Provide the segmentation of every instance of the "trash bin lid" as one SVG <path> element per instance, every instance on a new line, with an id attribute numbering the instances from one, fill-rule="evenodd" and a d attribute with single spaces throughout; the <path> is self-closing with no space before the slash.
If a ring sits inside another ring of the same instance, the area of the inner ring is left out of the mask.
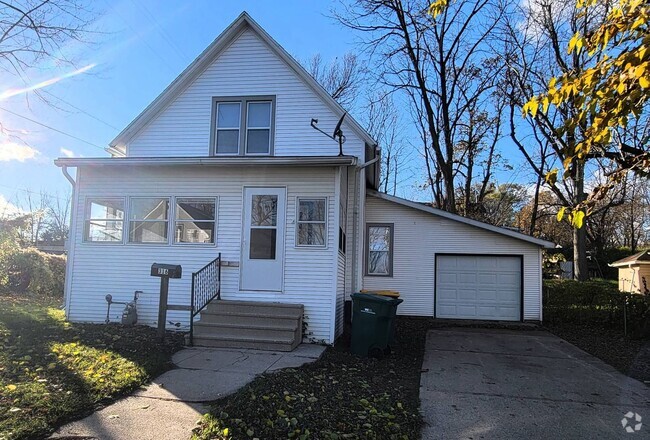
<path id="1" fill-rule="evenodd" d="M 360 292 L 358 293 L 354 293 L 350 296 L 354 300 L 360 300 L 387 304 L 400 304 L 403 300 L 391 297 L 379 295 L 372 293 L 364 293 Z"/>
<path id="2" fill-rule="evenodd" d="M 369 290 L 363 289 L 359 292 L 363 293 L 367 293 L 374 294 L 382 296 L 386 296 L 390 297 L 397 298 L 401 295 L 398 291 L 390 290 Z"/>

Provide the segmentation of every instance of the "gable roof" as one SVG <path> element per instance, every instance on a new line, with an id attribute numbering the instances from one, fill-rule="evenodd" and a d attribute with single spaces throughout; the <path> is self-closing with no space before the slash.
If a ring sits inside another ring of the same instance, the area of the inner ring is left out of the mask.
<path id="1" fill-rule="evenodd" d="M 650 265 L 650 250 L 645 250 L 640 252 L 624 258 L 616 261 L 608 265 L 611 267 L 621 267 L 635 265 L 646 264 Z"/>
<path id="2" fill-rule="evenodd" d="M 367 194 L 374 197 L 404 206 L 440 217 L 482 229 L 502 235 L 534 244 L 546 248 L 555 248 L 555 243 L 530 236 L 513 230 L 500 227 L 468 218 L 416 202 L 382 193 L 372 190 L 367 190 Z"/>
<path id="3" fill-rule="evenodd" d="M 281 59 L 295 72 L 336 115 L 340 117 L 346 112 L 309 73 L 256 22 L 244 11 L 153 101 L 121 132 L 110 142 L 108 150 L 119 149 L 127 143 L 138 133 L 157 115 L 163 110 L 184 90 L 246 29 L 250 29 Z M 348 115 L 346 121 L 363 141 L 370 145 L 378 144 L 358 122 Z"/>

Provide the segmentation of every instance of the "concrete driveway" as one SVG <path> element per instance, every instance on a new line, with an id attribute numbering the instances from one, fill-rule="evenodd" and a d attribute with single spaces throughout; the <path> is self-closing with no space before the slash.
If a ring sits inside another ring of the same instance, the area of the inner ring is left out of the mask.
<path id="1" fill-rule="evenodd" d="M 423 439 L 590 439 L 650 439 L 650 388 L 641 383 L 622 374 L 606 364 L 565 341 L 546 332 L 473 329 L 441 329 L 428 332 L 420 387 L 421 409 L 426 425 L 423 429 Z M 628 412 L 633 414 L 626 425 L 639 431 L 627 433 L 621 421 Z M 640 425 L 635 414 L 642 416 Z"/>

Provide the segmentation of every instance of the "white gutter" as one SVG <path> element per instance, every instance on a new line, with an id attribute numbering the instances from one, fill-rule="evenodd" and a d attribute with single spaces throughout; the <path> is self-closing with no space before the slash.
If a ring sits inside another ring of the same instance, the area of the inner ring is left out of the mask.
<path id="1" fill-rule="evenodd" d="M 352 294 L 353 293 L 358 291 L 357 274 L 358 267 L 357 248 L 358 237 L 357 230 L 361 230 L 361 225 L 358 225 L 359 209 L 359 177 L 360 171 L 375 163 L 380 160 L 380 156 L 378 154 L 376 157 L 364 163 L 357 166 L 355 170 L 354 198 L 353 203 L 353 228 L 352 232 L 353 236 L 352 243 L 353 248 L 352 253 L 353 258 L 351 270 L 352 274 L 351 285 Z"/>
<path id="2" fill-rule="evenodd" d="M 59 167 L 70 166 L 74 167 L 83 166 L 178 166 L 189 165 L 212 166 L 245 166 L 278 165 L 326 166 L 347 166 L 356 165 L 357 161 L 356 157 L 350 156 L 316 156 L 312 157 L 296 156 L 251 157 L 138 157 L 84 158 L 58 158 L 53 163 Z"/>

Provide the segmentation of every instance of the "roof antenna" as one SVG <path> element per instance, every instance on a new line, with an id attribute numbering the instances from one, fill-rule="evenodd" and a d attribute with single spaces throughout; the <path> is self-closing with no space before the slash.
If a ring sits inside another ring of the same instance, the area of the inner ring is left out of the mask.
<path id="1" fill-rule="evenodd" d="M 336 126 L 332 135 L 330 135 L 318 127 L 317 128 L 318 119 L 312 118 L 310 126 L 323 134 L 329 138 L 334 139 L 332 140 L 338 141 L 339 145 L 339 156 L 343 156 L 343 144 L 346 140 L 346 139 L 341 128 L 342 124 L 347 113 L 345 112 L 338 122 Z"/>

